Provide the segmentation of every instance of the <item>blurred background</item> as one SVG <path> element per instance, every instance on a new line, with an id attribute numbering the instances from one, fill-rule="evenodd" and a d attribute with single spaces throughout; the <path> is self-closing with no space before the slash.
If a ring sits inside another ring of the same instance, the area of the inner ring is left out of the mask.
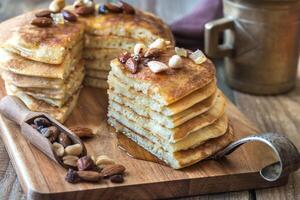
<path id="1" fill-rule="evenodd" d="M 202 0 L 124 0 L 127 2 L 137 7 L 154 13 L 161 17 L 164 21 L 170 24 L 188 13 L 193 10 L 193 8 Z M 31 10 L 35 8 L 47 8 L 51 0 L 0 0 L 0 21 L 2 21 L 9 18 L 25 12 L 26 11 Z M 106 0 L 96 0 L 97 3 L 112 2 L 112 0 L 104 1 Z M 75 1 L 72 0 L 67 0 L 68 3 L 71 4 Z"/>

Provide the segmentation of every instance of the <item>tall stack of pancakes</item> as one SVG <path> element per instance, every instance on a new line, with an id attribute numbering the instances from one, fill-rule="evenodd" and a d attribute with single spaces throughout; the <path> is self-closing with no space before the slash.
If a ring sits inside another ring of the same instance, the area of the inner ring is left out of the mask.
<path id="1" fill-rule="evenodd" d="M 50 27 L 39 27 L 30 24 L 31 20 L 35 18 L 34 14 L 32 13 L 11 21 L 11 23 L 16 23 L 16 28 L 11 32 L 7 32 L 4 34 L 12 34 L 0 50 L 0 66 L 2 69 L 2 77 L 5 82 L 5 86 L 8 94 L 17 96 L 33 111 L 39 111 L 48 113 L 61 122 L 65 121 L 68 116 L 75 106 L 77 101 L 84 76 L 84 64 L 81 55 L 83 44 L 84 25 L 79 22 L 73 23 L 67 22 L 64 24 L 55 24 Z"/>
<path id="2" fill-rule="evenodd" d="M 140 43 L 148 44 L 160 37 L 174 42 L 172 34 L 169 28 L 158 18 L 152 14 L 136 10 L 135 9 L 134 14 L 114 13 L 108 13 L 100 15 L 85 17 L 81 19 L 86 23 L 85 38 L 85 48 L 83 52 L 83 56 L 85 59 L 86 72 L 85 85 L 101 88 L 107 88 L 107 78 L 110 67 L 110 61 L 115 58 L 124 51 L 132 51 L 135 44 Z"/>
<path id="3" fill-rule="evenodd" d="M 159 54 L 152 58 L 147 58 L 147 60 L 158 61 L 158 65 L 150 67 L 150 62 L 145 59 L 139 62 L 138 71 L 131 71 L 132 66 L 128 66 L 121 61 L 125 58 L 116 59 L 111 62 L 112 69 L 108 78 L 109 88 L 108 92 L 109 96 L 109 106 L 108 111 L 109 123 L 118 131 L 134 141 L 148 151 L 174 168 L 182 168 L 193 164 L 213 154 L 224 147 L 232 141 L 233 136 L 228 119 L 225 113 L 226 100 L 223 94 L 216 86 L 215 69 L 213 63 L 207 59 L 204 62 L 197 64 L 200 59 L 195 61 L 188 57 L 180 57 L 180 64 L 181 68 L 175 69 L 168 67 L 169 59 L 176 54 L 173 47 L 165 47 Z M 165 67 L 164 71 L 155 73 L 159 67 Z"/>

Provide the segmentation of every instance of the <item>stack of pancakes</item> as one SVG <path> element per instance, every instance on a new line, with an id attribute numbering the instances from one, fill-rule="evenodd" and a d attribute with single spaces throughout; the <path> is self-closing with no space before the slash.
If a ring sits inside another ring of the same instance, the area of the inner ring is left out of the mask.
<path id="1" fill-rule="evenodd" d="M 34 18 L 34 14 L 30 14 L 20 19 L 12 20 L 11 23 L 15 22 L 22 25 L 16 27 L 11 34 L 12 34 L 0 50 L 0 66 L 2 69 L 2 77 L 4 80 L 7 94 L 18 96 L 32 111 L 46 112 L 58 120 L 64 122 L 75 106 L 77 101 L 84 76 L 84 63 L 81 57 L 83 46 L 84 24 L 79 22 L 73 23 L 58 24 L 45 28 L 30 25 L 30 21 Z"/>
<path id="2" fill-rule="evenodd" d="M 107 79 L 108 73 L 110 69 L 110 61 L 118 56 L 124 51 L 132 51 L 135 44 L 138 43 L 148 44 L 159 38 L 163 38 L 174 42 L 172 34 L 170 30 L 160 19 L 153 15 L 136 9 L 135 14 L 131 15 L 120 13 L 107 13 L 103 15 L 98 15 L 81 18 L 81 19 L 86 25 L 85 35 L 84 37 L 85 45 L 83 53 L 83 56 L 85 60 L 86 72 L 85 85 L 101 88 L 108 88 Z"/>
<path id="3" fill-rule="evenodd" d="M 186 167 L 206 158 L 228 145 L 233 139 L 233 134 L 229 124 L 228 118 L 225 113 L 226 100 L 223 94 L 216 86 L 215 69 L 213 63 L 208 59 L 203 63 L 197 64 L 188 57 L 182 57 L 181 69 L 171 69 L 158 73 L 153 73 L 148 67 L 140 65 L 138 73 L 131 73 L 117 58 L 111 62 L 112 69 L 108 77 L 109 91 L 109 106 L 108 111 L 109 123 L 119 132 L 124 134 L 148 151 L 171 166 L 176 169 Z M 156 60 L 167 65 L 170 57 L 176 54 L 173 47 L 169 47 L 162 52 Z"/>

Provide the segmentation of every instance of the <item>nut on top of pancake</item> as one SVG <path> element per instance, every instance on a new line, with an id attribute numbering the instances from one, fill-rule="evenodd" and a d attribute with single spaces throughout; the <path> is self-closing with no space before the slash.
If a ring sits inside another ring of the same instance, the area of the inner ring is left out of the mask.
<path id="1" fill-rule="evenodd" d="M 158 39 L 152 44 L 151 44 L 145 49 L 140 48 L 136 47 L 133 55 L 128 52 L 121 54 L 119 58 L 115 59 L 111 62 L 112 71 L 119 76 L 122 80 L 134 81 L 142 89 L 144 93 L 151 96 L 163 104 L 168 105 L 207 85 L 215 79 L 215 68 L 212 62 L 204 56 L 204 54 L 199 50 L 193 52 L 186 50 L 185 54 L 182 49 L 174 48 L 171 43 L 162 39 Z"/>

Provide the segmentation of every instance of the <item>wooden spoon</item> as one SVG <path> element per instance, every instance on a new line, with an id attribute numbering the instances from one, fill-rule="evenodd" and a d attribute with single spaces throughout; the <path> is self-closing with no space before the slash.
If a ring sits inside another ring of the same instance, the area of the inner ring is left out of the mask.
<path id="1" fill-rule="evenodd" d="M 73 133 L 67 128 L 47 114 L 39 112 L 33 112 L 29 110 L 26 106 L 18 97 L 9 95 L 1 99 L 0 104 L 0 113 L 4 115 L 4 116 L 20 125 L 22 135 L 32 144 L 54 161 L 58 163 L 63 167 L 67 169 L 73 167 L 64 164 L 61 158 L 57 156 L 51 143 L 48 139 L 40 134 L 38 130 L 32 127 L 31 124 L 33 124 L 34 119 L 38 117 L 43 117 L 47 119 L 62 132 L 66 133 L 73 143 L 74 144 L 82 144 L 83 150 L 80 157 L 87 155 L 86 149 L 82 141 Z"/>

